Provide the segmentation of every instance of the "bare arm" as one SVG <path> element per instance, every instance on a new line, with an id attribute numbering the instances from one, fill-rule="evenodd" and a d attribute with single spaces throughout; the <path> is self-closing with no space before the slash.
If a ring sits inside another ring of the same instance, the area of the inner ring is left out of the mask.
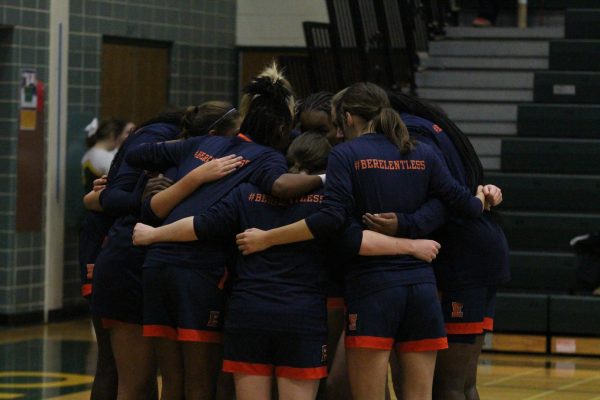
<path id="1" fill-rule="evenodd" d="M 161 219 L 165 219 L 175 207 L 192 193 L 200 186 L 207 183 L 221 178 L 236 170 L 240 165 L 241 157 L 236 157 L 235 154 L 218 159 L 212 160 L 194 169 L 178 181 L 168 188 L 158 193 L 152 197 L 150 204 L 152 210 L 157 217 Z"/>
<path id="2" fill-rule="evenodd" d="M 291 224 L 266 231 L 254 228 L 248 229 L 236 236 L 236 242 L 243 255 L 247 255 L 265 250 L 273 246 L 304 241 L 313 239 L 314 237 L 304 219 Z"/>
<path id="3" fill-rule="evenodd" d="M 292 174 L 288 173 L 282 175 L 275 181 L 271 190 L 271 194 L 276 197 L 283 199 L 290 199 L 298 197 L 311 192 L 321 187 L 322 185 L 322 181 L 320 177 L 316 175 Z"/>
<path id="4" fill-rule="evenodd" d="M 366 256 L 399 255 L 409 255 L 424 261 L 430 262 L 435 259 L 441 246 L 439 243 L 431 240 L 418 239 L 416 240 L 392 237 L 371 231 L 364 230 L 359 255 Z"/>
<path id="5" fill-rule="evenodd" d="M 133 244 L 137 246 L 144 245 L 148 245 L 159 242 L 184 242 L 195 241 L 197 238 L 194 229 L 193 217 L 188 217 L 157 228 L 147 225 L 141 223 L 137 223 L 133 232 Z"/>
<path id="6" fill-rule="evenodd" d="M 101 212 L 104 210 L 103 209 L 100 203 L 100 195 L 101 191 L 96 191 L 92 190 L 84 196 L 83 200 L 84 206 L 87 210 Z"/>

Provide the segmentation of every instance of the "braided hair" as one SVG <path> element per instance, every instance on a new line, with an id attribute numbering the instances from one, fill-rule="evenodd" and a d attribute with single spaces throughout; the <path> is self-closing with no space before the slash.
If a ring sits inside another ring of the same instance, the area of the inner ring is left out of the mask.
<path id="1" fill-rule="evenodd" d="M 248 134 L 258 143 L 282 151 L 286 148 L 289 141 L 289 133 L 292 127 L 295 99 L 291 86 L 274 63 L 253 79 L 243 90 L 243 95 L 240 105 L 240 112 L 243 118 L 240 132 Z"/>
<path id="2" fill-rule="evenodd" d="M 474 194 L 478 186 L 483 184 L 484 174 L 481 162 L 468 138 L 456 124 L 450 120 L 446 114 L 438 107 L 423 100 L 398 92 L 393 92 L 388 94 L 392 107 L 398 112 L 411 114 L 428 120 L 438 125 L 447 133 L 458 153 L 465 168 L 467 175 L 467 184 Z"/>
<path id="3" fill-rule="evenodd" d="M 300 116 L 305 112 L 320 111 L 331 115 L 331 111 L 332 103 L 333 93 L 323 91 L 311 94 L 302 101 L 298 103 L 296 110 L 296 121 L 300 121 Z"/>

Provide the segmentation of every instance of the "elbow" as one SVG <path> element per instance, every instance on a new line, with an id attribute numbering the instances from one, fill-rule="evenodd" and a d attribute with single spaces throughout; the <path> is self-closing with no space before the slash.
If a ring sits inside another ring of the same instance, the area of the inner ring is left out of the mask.
<path id="1" fill-rule="evenodd" d="M 288 186 L 281 179 L 277 179 L 274 183 L 271 190 L 271 194 L 276 197 L 282 199 L 289 199 L 293 197 L 293 194 Z"/>

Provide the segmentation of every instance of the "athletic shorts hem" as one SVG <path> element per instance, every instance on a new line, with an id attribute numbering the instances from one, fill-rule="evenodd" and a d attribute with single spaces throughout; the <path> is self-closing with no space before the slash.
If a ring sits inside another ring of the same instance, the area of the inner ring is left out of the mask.
<path id="1" fill-rule="evenodd" d="M 223 334 L 220 332 L 208 331 L 191 329 L 177 328 L 177 337 L 179 341 L 195 342 L 214 343 L 222 343 L 223 339 Z"/>
<path id="2" fill-rule="evenodd" d="M 143 337 L 155 337 L 168 339 L 173 340 L 177 340 L 177 331 L 173 327 L 162 325 L 143 325 Z"/>
<path id="3" fill-rule="evenodd" d="M 81 287 L 81 294 L 82 296 L 87 298 L 87 297 L 91 296 L 92 292 L 92 284 L 88 284 L 90 283 L 86 284 L 83 284 Z"/>
<path id="4" fill-rule="evenodd" d="M 396 343 L 396 347 L 397 351 L 402 352 L 421 352 L 442 350 L 448 348 L 448 342 L 446 337 L 440 337 L 442 338 L 427 339 L 417 340 L 413 341 L 401 342 Z"/>
<path id="5" fill-rule="evenodd" d="M 275 369 L 275 375 L 279 377 L 300 380 L 316 380 L 321 379 L 327 377 L 327 367 L 325 366 L 310 368 L 301 368 L 285 366 L 276 366 Z"/>
<path id="6" fill-rule="evenodd" d="M 328 297 L 327 300 L 327 309 L 344 309 L 345 307 L 344 297 Z"/>
<path id="7" fill-rule="evenodd" d="M 481 322 L 454 323 L 447 323 L 445 324 L 447 335 L 475 335 L 483 333 L 485 322 L 481 320 Z"/>
<path id="8" fill-rule="evenodd" d="M 381 350 L 390 350 L 393 348 L 394 340 L 393 338 L 380 337 L 370 336 L 346 336 L 345 341 L 345 348 L 361 348 Z"/>
<path id="9" fill-rule="evenodd" d="M 227 360 L 223 360 L 222 371 L 230 373 L 240 373 L 249 375 L 268 376 L 272 376 L 274 368 L 272 365 L 266 364 L 252 363 L 235 361 Z"/>

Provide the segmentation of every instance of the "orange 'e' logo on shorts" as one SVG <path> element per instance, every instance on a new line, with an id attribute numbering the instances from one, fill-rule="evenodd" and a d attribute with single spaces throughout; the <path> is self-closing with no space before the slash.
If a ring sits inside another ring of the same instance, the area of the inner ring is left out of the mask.
<path id="1" fill-rule="evenodd" d="M 218 311 L 210 311 L 209 320 L 207 324 L 207 326 L 215 328 L 218 327 L 218 324 L 220 312 Z"/>
<path id="2" fill-rule="evenodd" d="M 357 314 L 349 314 L 348 317 L 349 322 L 348 329 L 348 330 L 352 331 L 356 331 L 357 327 Z"/>
<path id="3" fill-rule="evenodd" d="M 461 303 L 456 302 L 452 302 L 452 318 L 463 318 L 463 304 Z"/>

